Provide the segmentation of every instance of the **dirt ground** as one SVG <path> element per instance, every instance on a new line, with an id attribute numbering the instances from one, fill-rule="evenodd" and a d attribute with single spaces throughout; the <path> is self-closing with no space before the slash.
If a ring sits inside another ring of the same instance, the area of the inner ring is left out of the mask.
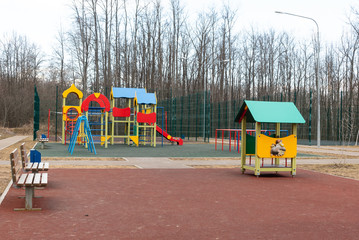
<path id="1" fill-rule="evenodd" d="M 33 127 L 31 124 L 27 124 L 20 128 L 6 128 L 0 127 L 0 139 L 2 139 L 10 137 L 17 135 L 32 135 Z"/>
<path id="2" fill-rule="evenodd" d="M 359 164 L 350 164 L 340 163 L 336 163 L 334 164 L 323 164 L 325 165 L 319 164 L 309 164 L 297 165 L 297 167 L 301 169 L 310 170 L 314 171 L 328 174 L 338 176 L 355 179 L 359 180 Z"/>
<path id="3" fill-rule="evenodd" d="M 20 148 L 20 144 L 21 143 L 17 143 L 2 150 L 0 150 L 0 160 L 5 161 L 9 161 L 9 165 L 0 165 L 0 195 L 2 194 L 9 182 L 11 178 L 10 163 L 9 156 L 12 151 L 16 148 Z M 29 137 L 28 137 L 21 142 L 25 142 L 26 145 L 28 149 L 33 147 L 36 141 L 32 141 L 32 136 L 30 136 L 30 135 L 32 131 L 32 127 L 27 125 L 22 128 L 13 129 L 5 128 L 0 128 L 0 139 L 2 139 L 10 137 L 17 135 L 29 135 Z"/>

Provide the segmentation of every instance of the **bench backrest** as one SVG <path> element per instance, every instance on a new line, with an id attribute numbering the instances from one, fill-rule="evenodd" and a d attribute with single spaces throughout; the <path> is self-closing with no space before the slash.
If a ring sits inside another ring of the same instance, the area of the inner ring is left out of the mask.
<path id="1" fill-rule="evenodd" d="M 21 158 L 22 162 L 22 166 L 24 169 L 26 165 L 29 161 L 28 154 L 27 155 L 26 150 L 25 143 L 22 143 L 20 146 Z"/>
<path id="2" fill-rule="evenodd" d="M 10 153 L 10 157 L 11 169 L 12 179 L 14 183 L 16 183 L 20 177 L 23 172 L 22 171 L 22 162 L 19 156 L 18 150 L 17 148 L 12 152 Z"/>

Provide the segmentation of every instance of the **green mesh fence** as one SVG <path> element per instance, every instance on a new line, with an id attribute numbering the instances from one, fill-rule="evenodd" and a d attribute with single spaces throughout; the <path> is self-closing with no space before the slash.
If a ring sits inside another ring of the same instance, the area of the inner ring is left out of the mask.
<path id="1" fill-rule="evenodd" d="M 168 98 L 158 102 L 158 106 L 163 107 L 167 118 L 167 129 L 170 134 L 174 136 L 183 137 L 187 139 L 192 139 L 196 141 L 209 141 L 209 138 L 214 138 L 216 129 L 240 129 L 240 124 L 234 122 L 235 117 L 243 103 L 243 99 L 235 99 L 230 101 L 216 102 L 212 102 L 209 92 L 198 92 L 184 96 Z M 282 94 L 274 96 L 263 96 L 253 100 L 270 101 L 289 101 L 294 102 L 306 121 L 306 124 L 298 124 L 298 139 L 305 140 L 305 143 L 314 144 L 316 137 L 316 109 L 313 109 L 313 98 L 312 94 L 300 98 L 293 94 L 290 99 Z M 340 135 L 343 119 L 340 115 L 343 110 L 342 107 L 335 109 L 330 109 L 324 106 L 321 110 L 322 120 L 321 126 L 322 132 L 321 140 L 340 141 Z M 263 124 L 262 129 L 271 130 L 275 129 L 275 124 Z M 291 124 L 282 124 L 280 129 L 291 131 Z M 254 129 L 254 124 L 248 124 L 247 129 Z M 224 133 L 225 138 L 229 137 L 228 133 Z M 347 109 L 346 114 L 351 113 Z M 328 114 L 333 111 L 336 114 Z"/>

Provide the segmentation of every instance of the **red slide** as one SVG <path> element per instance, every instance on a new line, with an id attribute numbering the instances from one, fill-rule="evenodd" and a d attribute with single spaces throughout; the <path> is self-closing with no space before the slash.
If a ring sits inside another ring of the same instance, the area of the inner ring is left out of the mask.
<path id="1" fill-rule="evenodd" d="M 157 132 L 162 135 L 168 140 L 172 142 L 177 142 L 177 145 L 183 145 L 183 140 L 181 138 L 173 137 L 167 133 L 167 132 L 163 130 L 157 125 L 156 128 Z"/>

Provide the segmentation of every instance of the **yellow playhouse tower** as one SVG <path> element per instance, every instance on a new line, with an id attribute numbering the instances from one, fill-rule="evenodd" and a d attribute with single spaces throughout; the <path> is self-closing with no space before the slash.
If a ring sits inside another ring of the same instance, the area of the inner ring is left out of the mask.
<path id="1" fill-rule="evenodd" d="M 137 146 L 140 144 L 145 146 L 148 142 L 151 146 L 156 147 L 156 132 L 157 126 L 156 122 L 157 116 L 157 102 L 156 93 L 145 93 L 137 92 L 134 100 L 134 104 L 136 111 L 134 132 L 135 132 L 134 136 L 130 138 L 133 140 Z"/>
<path id="2" fill-rule="evenodd" d="M 62 95 L 63 100 L 62 109 L 62 144 L 66 144 L 66 141 L 67 135 L 72 135 L 74 127 L 76 123 L 78 117 L 81 116 L 81 106 L 82 102 L 83 94 L 80 90 L 76 88 L 74 84 L 72 84 L 71 87 L 64 91 Z M 66 105 L 66 100 L 68 96 L 71 93 L 73 93 L 78 97 L 79 101 L 79 105 Z"/>

